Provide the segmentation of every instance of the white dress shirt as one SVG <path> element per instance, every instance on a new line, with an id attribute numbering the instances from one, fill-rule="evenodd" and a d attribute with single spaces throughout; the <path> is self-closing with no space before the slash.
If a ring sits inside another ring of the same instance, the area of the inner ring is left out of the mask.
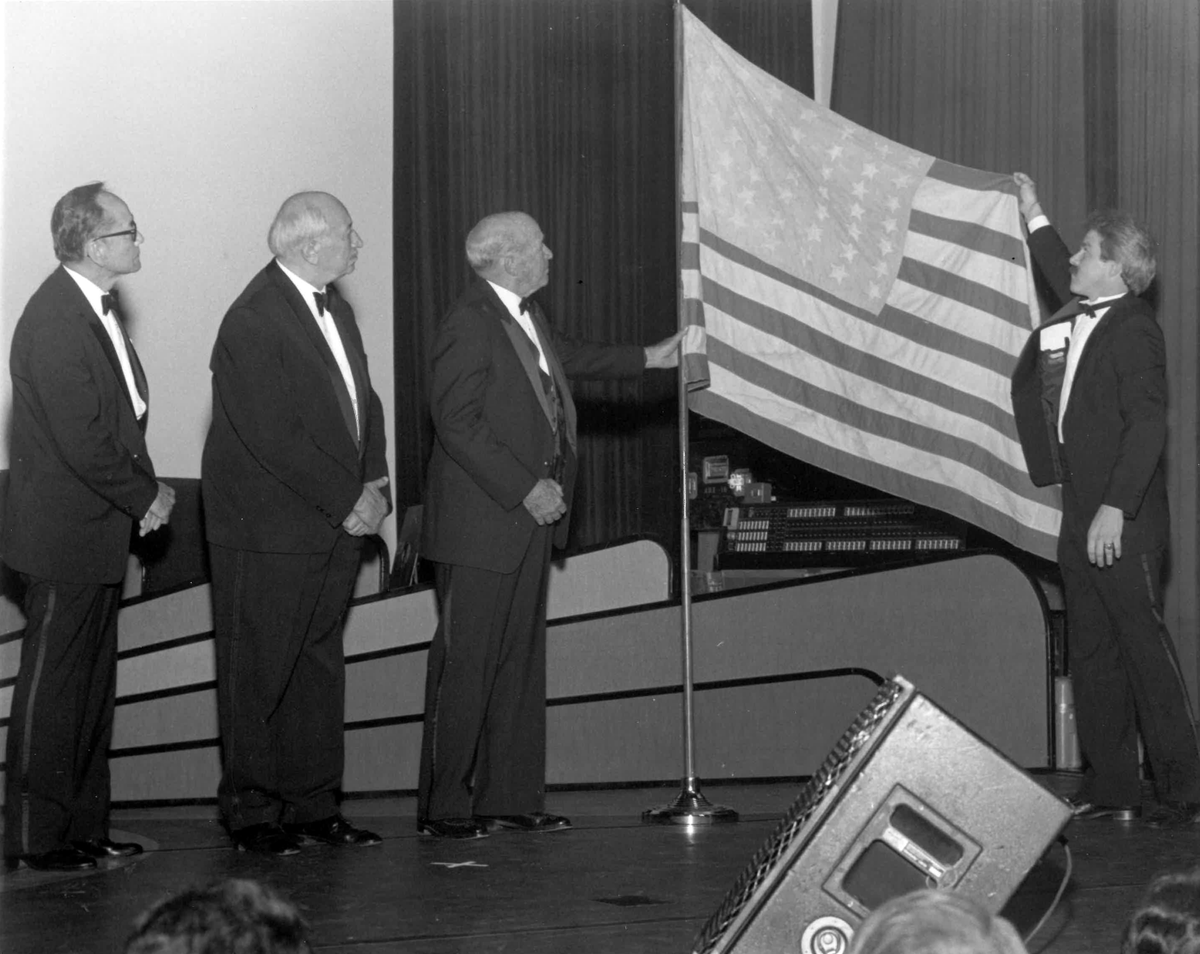
<path id="1" fill-rule="evenodd" d="M 105 315 L 101 301 L 106 292 L 87 278 L 64 265 L 64 269 L 80 288 L 108 334 L 117 355 L 126 386 L 131 398 L 136 417 L 141 420 L 148 408 L 137 388 L 124 336 L 115 315 L 111 312 Z"/>
<path id="2" fill-rule="evenodd" d="M 541 343 L 536 332 L 531 316 L 527 313 L 520 310 L 521 297 L 510 290 L 492 282 L 488 281 L 489 285 L 494 289 L 514 319 L 533 343 L 537 351 L 539 360 L 539 368 L 549 377 L 550 372 Z"/>
<path id="3" fill-rule="evenodd" d="M 277 259 L 277 263 L 283 272 L 295 285 L 321 330 L 332 352 L 343 378 L 351 400 L 354 412 L 356 429 L 361 438 L 361 426 L 357 391 L 352 372 L 338 329 L 328 306 L 325 309 L 324 316 L 318 313 L 316 302 L 313 296 L 316 292 L 325 293 L 326 289 L 318 289 L 291 271 Z"/>

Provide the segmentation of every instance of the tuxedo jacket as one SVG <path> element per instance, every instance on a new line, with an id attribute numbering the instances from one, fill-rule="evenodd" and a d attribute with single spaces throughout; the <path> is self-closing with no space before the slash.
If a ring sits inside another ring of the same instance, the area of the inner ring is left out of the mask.
<path id="1" fill-rule="evenodd" d="M 1164 338 L 1149 304 L 1131 293 L 1113 302 L 1090 335 L 1076 369 L 1063 422 L 1063 442 L 1058 442 L 1057 425 L 1065 352 L 1042 349 L 1042 330 L 1059 326 L 1060 336 L 1068 333 L 1073 318 L 1081 310 L 1069 291 L 1069 252 L 1053 228 L 1046 226 L 1030 234 L 1029 244 L 1034 260 L 1063 307 L 1045 324 L 1034 331 L 1023 350 L 1013 375 L 1012 392 L 1017 429 L 1034 484 L 1064 483 L 1063 534 L 1085 535 L 1101 503 L 1123 510 L 1122 552 L 1138 553 L 1166 545 L 1169 527 L 1165 477 L 1162 460 L 1166 437 L 1166 386 Z"/>
<path id="2" fill-rule="evenodd" d="M 387 476 L 385 431 L 381 402 L 371 386 L 366 355 L 352 309 L 330 284 L 328 303 L 351 368 L 358 401 L 359 421 L 357 428 L 346 384 L 322 331 L 294 284 L 273 259 L 236 299 L 222 321 L 212 355 L 212 420 L 202 456 L 202 487 L 207 540 L 220 546 L 261 552 L 316 553 L 329 551 L 363 490 L 363 482 Z"/>
<path id="3" fill-rule="evenodd" d="M 436 436 L 426 478 L 421 555 L 438 562 L 509 573 L 517 568 L 537 525 L 522 503 L 540 478 L 550 477 L 557 444 L 553 428 L 554 413 L 541 381 L 536 354 L 527 337 L 488 282 L 478 279 L 456 302 L 439 326 L 432 353 L 430 406 Z M 564 410 L 565 424 L 563 489 L 568 511 L 555 528 L 555 544 L 565 546 L 576 470 L 576 415 L 566 378 L 616 378 L 640 376 L 645 364 L 644 348 L 583 342 L 559 336 L 550 327 L 535 302 L 531 315 Z"/>
<path id="4" fill-rule="evenodd" d="M 157 496 L 158 486 L 144 438 L 145 415 L 139 423 L 113 342 L 76 282 L 60 266 L 42 284 L 29 301 L 14 330 L 10 356 L 13 398 L 9 484 L 5 507 L 2 549 L 5 562 L 13 569 L 56 582 L 80 584 L 116 584 L 124 577 L 133 523 L 142 519 Z M 141 397 L 148 401 L 144 374 L 130 342 L 125 341 Z"/>

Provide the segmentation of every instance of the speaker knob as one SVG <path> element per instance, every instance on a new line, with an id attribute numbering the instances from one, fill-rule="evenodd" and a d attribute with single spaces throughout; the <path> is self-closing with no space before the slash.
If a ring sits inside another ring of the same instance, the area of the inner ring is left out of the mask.
<path id="1" fill-rule="evenodd" d="M 846 954 L 853 934 L 853 928 L 844 920 L 835 916 L 824 916 L 811 922 L 802 935 L 800 946 L 801 954 Z"/>

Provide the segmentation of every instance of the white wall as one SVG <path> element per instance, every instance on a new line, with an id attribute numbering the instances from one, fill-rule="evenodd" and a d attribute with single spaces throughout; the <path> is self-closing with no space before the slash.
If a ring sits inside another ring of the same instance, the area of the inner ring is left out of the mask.
<path id="1" fill-rule="evenodd" d="M 365 243 L 356 271 L 340 284 L 356 310 L 391 437 L 393 432 L 392 317 L 392 6 L 384 0 L 263 0 L 259 2 L 154 2 L 147 0 L 0 2 L 3 37 L 3 154 L 0 219 L 0 468 L 7 467 L 11 387 L 6 365 L 13 326 L 30 295 L 55 265 L 49 232 L 49 216 L 56 200 L 71 187 L 100 178 L 128 203 L 145 237 L 141 270 L 118 283 L 131 334 L 147 371 L 151 393 L 149 448 L 157 470 L 164 476 L 197 477 L 211 408 L 208 359 L 221 316 L 250 278 L 270 260 L 265 235 L 274 213 L 287 195 L 310 188 L 330 191 L 346 204 Z M 394 521 L 385 534 L 394 541 Z"/>

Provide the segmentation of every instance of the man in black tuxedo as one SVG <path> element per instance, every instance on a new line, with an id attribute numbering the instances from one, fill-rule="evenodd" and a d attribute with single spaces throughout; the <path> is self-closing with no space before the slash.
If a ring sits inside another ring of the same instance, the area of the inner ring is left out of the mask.
<path id="1" fill-rule="evenodd" d="M 1081 744 L 1089 766 L 1084 784 L 1076 799 L 1076 817 L 1138 818 L 1141 800 L 1137 736 L 1142 734 L 1161 805 L 1148 821 L 1157 825 L 1190 826 L 1200 820 L 1200 748 L 1177 655 L 1163 622 L 1161 580 L 1170 524 L 1162 459 L 1166 437 L 1166 391 L 1164 339 L 1149 303 L 1138 297 L 1151 283 L 1156 270 L 1153 239 L 1122 212 L 1096 213 L 1089 220 L 1081 248 L 1072 256 L 1042 214 L 1032 179 L 1017 172 L 1021 209 L 1029 227 L 1029 250 L 1062 308 L 1030 337 L 1013 375 L 1014 416 L 1034 484 L 1063 483 L 1063 518 L 1057 553 L 1065 588 L 1070 660 Z"/>
<path id="2" fill-rule="evenodd" d="M 4 561 L 23 579 L 26 623 L 7 736 L 4 853 L 8 869 L 20 860 L 38 870 L 78 870 L 96 867 L 96 859 L 134 855 L 143 849 L 137 843 L 116 843 L 107 838 L 110 789 L 108 754 L 113 728 L 117 654 L 117 610 L 133 526 L 143 535 L 168 521 L 175 492 L 157 480 L 144 439 L 148 399 L 145 374 L 118 317 L 114 285 L 119 277 L 140 270 L 141 235 L 126 204 L 98 182 L 73 189 L 57 202 L 50 221 L 55 253 L 61 264 L 33 294 L 14 331 L 10 357 L 13 397 L 10 470 L 2 544 Z"/>
<path id="3" fill-rule="evenodd" d="M 546 599 L 551 544 L 564 546 L 576 467 L 576 413 L 566 379 L 638 377 L 644 369 L 676 367 L 679 334 L 647 348 L 573 341 L 555 333 L 529 295 L 547 284 L 551 253 L 535 220 L 515 211 L 488 216 L 474 227 L 466 239 L 467 259 L 479 277 L 442 320 L 433 348 L 430 401 L 436 436 L 426 482 L 422 554 L 435 563 L 440 619 L 428 656 L 417 826 L 427 836 L 477 838 L 500 829 L 545 832 L 570 828 L 569 819 L 544 812 L 545 757 Z"/>
<path id="4" fill-rule="evenodd" d="M 362 242 L 344 205 L 331 195 L 317 192 L 296 194 L 283 203 L 269 231 L 268 243 L 275 258 L 253 279 L 224 316 L 212 355 L 213 417 L 202 457 L 202 489 L 211 562 L 223 774 L 218 794 L 223 819 L 238 849 L 276 856 L 294 854 L 307 839 L 342 846 L 379 845 L 380 837 L 350 824 L 337 810 L 344 763 L 344 663 L 342 625 L 359 567 L 363 535 L 375 533 L 389 509 L 383 408 L 370 383 L 366 356 L 353 311 L 331 283 L 353 270 Z"/>

